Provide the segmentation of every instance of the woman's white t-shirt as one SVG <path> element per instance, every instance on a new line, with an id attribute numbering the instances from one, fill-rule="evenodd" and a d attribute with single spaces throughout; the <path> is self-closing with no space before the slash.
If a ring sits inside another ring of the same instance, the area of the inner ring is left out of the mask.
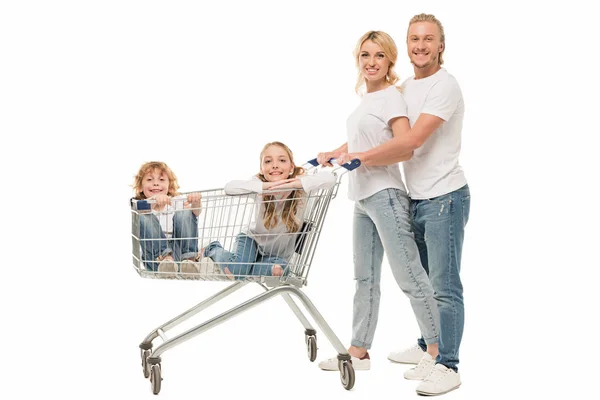
<path id="1" fill-rule="evenodd" d="M 361 102 L 347 120 L 348 148 L 348 153 L 361 152 L 367 151 L 392 139 L 393 135 L 390 125 L 391 120 L 398 117 L 408 117 L 407 107 L 403 97 L 395 85 L 385 89 L 364 95 Z M 349 186 L 348 197 L 354 201 L 365 199 L 384 189 L 391 188 L 396 188 L 406 192 L 406 190 L 398 164 L 386 166 L 368 167 L 362 166 L 349 173 Z"/>

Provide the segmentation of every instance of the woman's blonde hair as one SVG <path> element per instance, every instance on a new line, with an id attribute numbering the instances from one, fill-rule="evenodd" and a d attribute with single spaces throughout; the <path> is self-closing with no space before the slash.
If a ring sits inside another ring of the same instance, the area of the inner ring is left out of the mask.
<path id="1" fill-rule="evenodd" d="M 394 70 L 398 55 L 397 47 L 390 35 L 382 31 L 369 31 L 362 36 L 358 41 L 354 51 L 356 66 L 359 70 L 357 80 L 355 87 L 355 92 L 360 95 L 361 94 L 360 90 L 361 86 L 365 83 L 365 79 L 359 67 L 360 49 L 365 41 L 369 40 L 381 47 L 388 58 L 390 62 L 388 70 L 385 79 L 391 85 L 395 85 L 399 79 Z"/>
<path id="2" fill-rule="evenodd" d="M 134 179 L 133 187 L 135 194 L 134 198 L 138 200 L 147 199 L 143 192 L 143 180 L 145 175 L 154 171 L 157 170 L 161 173 L 165 173 L 169 179 L 168 196 L 175 196 L 179 194 L 178 192 L 179 186 L 176 176 L 166 163 L 157 161 L 143 163 Z"/>
<path id="3" fill-rule="evenodd" d="M 268 229 L 272 229 L 277 226 L 280 222 L 276 206 L 280 201 L 284 201 L 284 206 L 281 212 L 281 217 L 285 224 L 287 232 L 298 232 L 302 223 L 295 217 L 302 203 L 302 198 L 304 191 L 295 189 L 292 192 L 289 197 L 284 200 L 278 200 L 271 194 L 264 194 L 263 197 L 265 207 L 263 215 L 263 224 Z M 289 147 L 281 142 L 276 141 L 265 144 L 260 154 L 260 164 L 261 166 L 264 153 L 270 146 L 277 146 L 281 148 L 287 153 L 291 163 L 294 165 L 294 169 L 289 178 L 294 178 L 305 174 L 305 168 L 296 166 L 293 158 L 293 154 Z M 268 181 L 261 172 L 256 175 L 263 183 Z"/>

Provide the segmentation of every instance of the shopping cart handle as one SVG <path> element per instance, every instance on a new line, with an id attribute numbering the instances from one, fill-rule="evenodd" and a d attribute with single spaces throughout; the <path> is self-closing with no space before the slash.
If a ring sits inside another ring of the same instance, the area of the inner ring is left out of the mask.
<path id="1" fill-rule="evenodd" d="M 349 162 L 341 165 L 343 167 L 349 171 L 351 171 L 361 166 L 361 161 L 358 159 L 354 159 Z M 307 162 L 314 166 L 318 166 L 320 164 L 317 162 L 317 158 L 312 159 Z M 330 163 L 335 160 L 335 158 L 331 158 L 328 162 Z"/>

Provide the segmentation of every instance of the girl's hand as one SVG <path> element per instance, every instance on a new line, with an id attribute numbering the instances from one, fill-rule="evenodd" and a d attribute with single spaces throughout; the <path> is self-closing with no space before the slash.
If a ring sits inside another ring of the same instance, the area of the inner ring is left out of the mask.
<path id="1" fill-rule="evenodd" d="M 201 210 L 201 200 L 202 196 L 201 193 L 189 193 L 187 196 L 187 200 L 184 204 L 184 208 L 192 208 L 192 212 L 197 216 L 200 214 Z"/>
<path id="2" fill-rule="evenodd" d="M 276 188 L 279 189 L 281 185 L 284 185 L 294 181 L 299 180 L 296 178 L 288 178 L 290 179 L 285 179 L 280 181 L 272 182 L 263 182 L 263 187 L 262 185 L 263 190 L 271 190 Z"/>
<path id="3" fill-rule="evenodd" d="M 298 178 L 294 178 L 292 179 L 288 179 L 276 182 L 272 182 L 275 184 L 271 186 L 272 191 L 273 190 L 284 189 L 302 189 L 302 183 L 300 179 Z"/>

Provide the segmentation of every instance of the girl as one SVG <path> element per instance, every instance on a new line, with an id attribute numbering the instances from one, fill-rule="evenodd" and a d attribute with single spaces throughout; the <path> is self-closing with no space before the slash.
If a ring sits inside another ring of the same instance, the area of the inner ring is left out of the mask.
<path id="1" fill-rule="evenodd" d="M 381 268 L 384 250 L 396 281 L 409 300 L 427 346 L 428 361 L 435 358 L 438 352 L 439 314 L 431 283 L 420 261 L 419 253 L 411 228 L 409 209 L 410 202 L 399 169 L 396 163 L 388 166 L 362 166 L 349 174 L 349 198 L 355 202 L 353 234 L 354 265 L 356 285 L 353 307 L 353 320 L 352 339 L 350 348 L 354 369 L 363 370 L 371 368 L 368 350 L 372 344 L 377 323 L 379 309 Z M 393 69 L 397 58 L 397 47 L 389 35 L 380 31 L 370 31 L 360 38 L 354 51 L 359 74 L 355 89 L 358 94 L 364 85 L 366 89 L 361 102 L 347 120 L 347 142 L 334 151 L 319 154 L 318 162 L 326 165 L 331 158 L 337 158 L 339 164 L 349 160 L 347 154 L 366 151 L 408 131 L 410 127 L 407 116 L 407 106 L 396 84 L 398 78 Z M 338 359 L 334 358 L 319 363 L 320 368 L 327 370 L 338 370 Z M 409 379 L 418 379 L 416 372 L 411 370 L 404 376 Z M 412 154 L 407 154 L 402 161 L 409 159 Z"/>
<path id="2" fill-rule="evenodd" d="M 199 273 L 199 267 L 195 262 L 198 258 L 198 237 L 197 221 L 201 205 L 201 193 L 189 193 L 183 210 L 175 211 L 171 203 L 171 198 L 178 195 L 179 184 L 173 171 L 163 162 L 154 161 L 143 164 L 135 177 L 133 186 L 136 200 L 151 199 L 156 201 L 149 212 L 140 214 L 140 241 L 144 262 L 148 269 L 164 273 L 173 273 L 178 272 L 178 265 L 174 262 L 179 260 L 179 272 L 186 273 Z"/>
<path id="3" fill-rule="evenodd" d="M 280 142 L 272 142 L 266 144 L 260 154 L 260 172 L 249 181 L 230 181 L 225 187 L 225 193 L 230 195 L 252 193 L 263 194 L 255 197 L 257 201 L 255 214 L 258 220 L 251 223 L 248 232 L 242 232 L 237 235 L 233 252 L 226 251 L 218 241 L 212 242 L 203 250 L 203 254 L 213 260 L 223 268 L 223 272 L 231 277 L 236 276 L 255 275 L 278 276 L 283 275 L 289 260 L 294 253 L 296 235 L 292 234 L 299 231 L 302 224 L 301 217 L 305 205 L 303 199 L 306 193 L 315 190 L 331 188 L 335 183 L 337 178 L 330 172 L 306 175 L 304 168 L 295 165 L 292 152 L 286 145 Z M 264 190 L 282 190 L 274 193 L 263 193 Z"/>

